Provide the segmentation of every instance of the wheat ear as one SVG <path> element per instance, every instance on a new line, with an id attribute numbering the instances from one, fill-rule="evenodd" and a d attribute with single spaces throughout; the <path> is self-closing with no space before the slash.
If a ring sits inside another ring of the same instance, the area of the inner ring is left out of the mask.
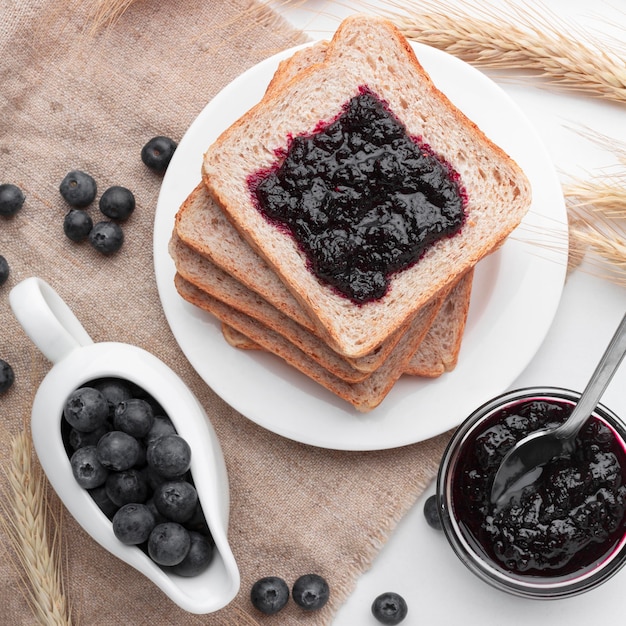
<path id="1" fill-rule="evenodd" d="M 393 21 L 406 37 L 443 50 L 481 68 L 499 70 L 506 69 L 532 73 L 559 88 L 578 91 L 590 96 L 626 103 L 626 48 L 623 41 L 611 41 L 610 45 L 595 38 L 576 25 L 562 19 L 543 5 L 530 8 L 505 2 L 491 5 L 473 2 L 464 4 L 463 8 L 448 6 L 447 2 L 436 0 L 389 0 L 375 7 L 363 0 L 362 5 Z"/>
<path id="2" fill-rule="evenodd" d="M 47 481 L 42 469 L 34 458 L 30 432 L 25 428 L 15 435 L 11 443 L 11 455 L 9 467 L 5 470 L 8 488 L 2 500 L 2 525 L 10 540 L 13 553 L 9 555 L 15 562 L 26 584 L 25 594 L 38 621 L 44 626 L 71 626 L 71 612 L 64 590 L 62 570 L 60 562 L 60 526 L 55 522 L 47 497 Z"/>
<path id="3" fill-rule="evenodd" d="M 620 177 L 605 177 L 586 179 L 577 179 L 563 186 L 565 195 L 571 199 L 570 206 L 580 208 L 587 207 L 591 211 L 599 212 L 610 218 L 626 218 L 626 178 Z"/>
<path id="4" fill-rule="evenodd" d="M 571 222 L 569 231 L 572 244 L 587 250 L 586 258 L 599 276 L 610 280 L 616 284 L 626 287 L 626 240 L 622 231 L 610 220 L 600 220 L 595 216 L 591 219 L 586 215 L 574 211 L 575 218 Z"/>

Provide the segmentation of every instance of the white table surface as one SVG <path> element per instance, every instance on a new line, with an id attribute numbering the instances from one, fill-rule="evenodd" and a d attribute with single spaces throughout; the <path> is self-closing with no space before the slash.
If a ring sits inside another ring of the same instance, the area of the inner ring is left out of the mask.
<path id="1" fill-rule="evenodd" d="M 563 625 L 624 623 L 626 611 L 626 568 L 598 589 L 575 598 L 550 602 L 519 599 L 494 589 L 479 580 L 457 560 L 442 534 L 426 526 L 422 511 L 425 498 L 435 492 L 432 486 L 399 525 L 376 559 L 371 569 L 361 577 L 354 592 L 333 621 L 335 626 L 373 626 L 378 623 L 369 612 L 373 599 L 382 592 L 395 591 L 403 595 L 410 611 L 402 626 L 433 625 L 494 626 L 527 624 L 559 626 Z M 534 385 L 550 385 L 582 390 L 626 309 L 626 290 L 605 279 L 594 277 L 590 265 L 585 265 L 568 279 L 554 323 L 543 345 L 529 366 L 513 384 L 512 388 Z M 614 155 L 570 129 L 584 127 L 626 143 L 626 106 L 538 88 L 529 83 L 500 83 L 538 129 L 564 182 L 571 175 L 586 176 L 600 173 L 599 169 L 617 163 Z M 611 34 L 626 43 L 626 8 L 621 1 L 546 0 L 542 2 L 529 0 L 525 4 L 539 10 L 546 6 L 555 14 L 603 37 Z M 341 17 L 360 8 L 358 3 L 306 0 L 276 6 L 291 23 L 316 37 L 330 37 Z M 626 419 L 626 368 L 624 364 L 603 397 L 605 404 Z M 513 0 L 513 4 L 523 4 L 521 0 Z"/>

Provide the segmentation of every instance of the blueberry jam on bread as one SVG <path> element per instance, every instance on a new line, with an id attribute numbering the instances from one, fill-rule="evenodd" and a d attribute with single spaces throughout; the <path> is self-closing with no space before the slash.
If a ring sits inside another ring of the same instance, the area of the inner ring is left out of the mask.
<path id="1" fill-rule="evenodd" d="M 412 265 L 435 240 L 459 232 L 464 220 L 464 193 L 457 173 L 417 140 L 408 136 L 404 126 L 375 94 L 363 86 L 358 94 L 348 101 L 337 119 L 319 126 L 315 132 L 293 138 L 286 153 L 273 168 L 251 175 L 248 184 L 258 203 L 258 208 L 270 221 L 287 230 L 297 241 L 315 275 L 357 304 L 382 298 L 387 291 L 391 274 Z"/>

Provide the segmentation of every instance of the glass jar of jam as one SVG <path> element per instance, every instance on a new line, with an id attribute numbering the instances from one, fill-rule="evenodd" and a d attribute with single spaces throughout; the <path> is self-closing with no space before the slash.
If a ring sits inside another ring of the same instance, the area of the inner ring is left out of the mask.
<path id="1" fill-rule="evenodd" d="M 506 452 L 519 440 L 536 430 L 557 426 L 569 416 L 581 394 L 563 389 L 546 387 L 521 389 L 504 394 L 479 407 L 456 431 L 444 454 L 438 476 L 437 493 L 439 510 L 445 535 L 460 560 L 484 581 L 502 590 L 524 597 L 552 599 L 575 595 L 596 587 L 618 571 L 626 561 L 626 429 L 618 417 L 603 405 L 599 405 L 578 434 L 574 450 L 550 461 L 508 492 L 496 503 L 491 502 L 491 488 L 494 476 Z"/>

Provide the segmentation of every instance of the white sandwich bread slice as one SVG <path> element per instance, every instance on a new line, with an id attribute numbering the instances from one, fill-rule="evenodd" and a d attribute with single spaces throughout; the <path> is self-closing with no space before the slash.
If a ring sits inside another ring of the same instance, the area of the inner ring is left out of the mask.
<path id="1" fill-rule="evenodd" d="M 436 88 L 415 56 L 409 44 L 392 24 L 380 18 L 353 16 L 344 20 L 325 51 L 324 59 L 305 68 L 278 87 L 270 89 L 262 101 L 231 126 L 208 149 L 203 160 L 203 179 L 211 194 L 242 237 L 263 258 L 298 301 L 319 332 L 338 353 L 353 358 L 368 354 L 401 328 L 444 288 L 449 288 L 491 250 L 498 246 L 522 220 L 530 205 L 531 193 L 528 181 L 516 163 L 495 145 Z M 457 235 L 437 240 L 415 263 L 392 275 L 388 292 L 378 299 L 358 305 L 315 277 L 295 240 L 266 219 L 258 209 L 248 184 L 252 176 L 275 167 L 278 155 L 285 152 L 292 138 L 312 134 L 321 124 L 335 120 L 346 103 L 365 88 L 379 98 L 405 127 L 409 136 L 418 137 L 457 173 L 466 198 L 464 223 Z"/>

